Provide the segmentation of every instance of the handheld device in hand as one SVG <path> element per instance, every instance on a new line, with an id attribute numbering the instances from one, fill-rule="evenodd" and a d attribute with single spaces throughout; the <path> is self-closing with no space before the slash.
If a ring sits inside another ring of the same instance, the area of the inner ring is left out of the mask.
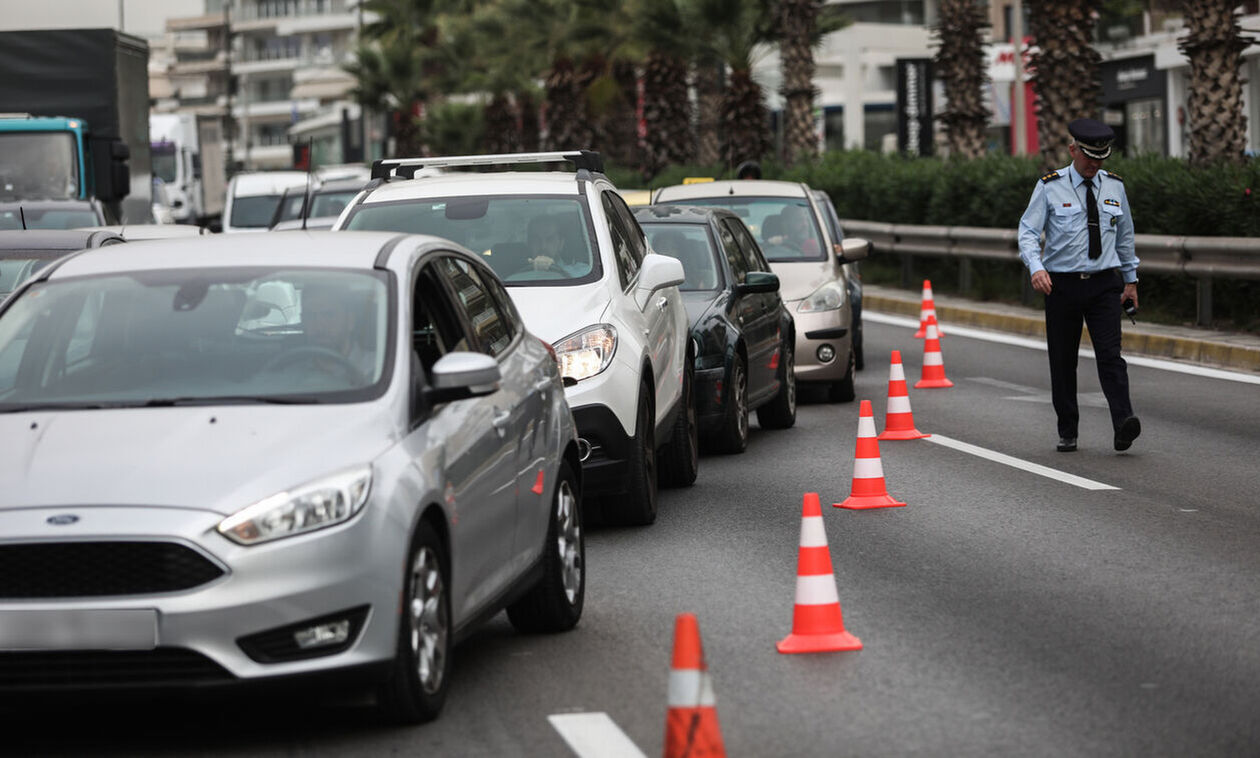
<path id="1" fill-rule="evenodd" d="M 1132 298 L 1127 298 L 1122 303 L 1123 312 L 1130 318 L 1131 323 L 1136 324 L 1135 318 L 1134 318 L 1138 311 L 1134 301 Z"/>

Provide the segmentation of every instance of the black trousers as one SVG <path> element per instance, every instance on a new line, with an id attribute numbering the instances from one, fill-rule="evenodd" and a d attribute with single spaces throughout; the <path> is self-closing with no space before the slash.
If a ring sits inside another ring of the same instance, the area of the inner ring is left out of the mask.
<path id="1" fill-rule="evenodd" d="M 1100 384 L 1108 402 L 1114 428 L 1132 414 L 1126 364 L 1121 355 L 1121 297 L 1124 282 L 1118 270 L 1110 270 L 1084 278 L 1074 273 L 1050 273 L 1053 291 L 1045 297 L 1046 327 L 1053 403 L 1058 419 L 1058 432 L 1061 437 L 1076 438 L 1078 433 L 1077 370 L 1082 324 L 1087 325 L 1094 350 Z"/>

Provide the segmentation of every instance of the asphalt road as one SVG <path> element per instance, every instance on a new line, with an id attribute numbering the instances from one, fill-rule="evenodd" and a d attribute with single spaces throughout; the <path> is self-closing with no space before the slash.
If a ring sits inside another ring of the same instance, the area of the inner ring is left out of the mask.
<path id="1" fill-rule="evenodd" d="M 663 492 L 659 520 L 647 529 L 588 529 L 588 593 L 584 618 L 576 631 L 553 637 L 521 637 L 499 616 L 458 649 L 450 699 L 440 721 L 414 730 L 380 727 L 362 701 L 324 702 L 288 698 L 171 699 L 75 704 L 58 702 L 0 709 L 0 754 L 48 754 L 573 756 L 548 717 L 554 714 L 603 712 L 647 756 L 661 753 L 674 616 L 696 613 L 716 693 L 723 738 L 731 756 L 1080 755 L 1254 755 L 1260 753 L 1260 511 L 1260 385 L 1130 365 L 1133 400 L 1144 431 L 1130 452 L 1117 455 L 1092 360 L 1081 360 L 1082 416 L 1079 453 L 1058 454 L 1044 351 L 967 337 L 946 325 L 942 348 L 952 390 L 910 390 L 918 429 L 1112 487 L 1096 491 L 927 440 L 880 443 L 887 488 L 906 508 L 853 512 L 829 507 L 849 494 L 859 404 L 805 404 L 793 430 L 754 433 L 747 454 L 703 457 L 696 486 Z M 846 625 L 866 646 L 858 652 L 782 656 L 774 646 L 791 628 L 802 495 L 818 491 Z M 866 320 L 867 370 L 858 375 L 858 397 L 872 400 L 879 429 L 883 424 L 889 350 L 900 348 L 911 385 L 918 377 L 923 348 L 907 327 Z"/>

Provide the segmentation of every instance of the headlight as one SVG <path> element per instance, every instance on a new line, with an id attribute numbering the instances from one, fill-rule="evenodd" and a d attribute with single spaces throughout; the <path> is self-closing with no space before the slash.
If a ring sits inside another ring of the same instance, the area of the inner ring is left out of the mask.
<path id="1" fill-rule="evenodd" d="M 838 281 L 828 281 L 821 286 L 801 302 L 797 308 L 798 312 L 806 313 L 830 311 L 839 309 L 844 305 L 846 294 L 844 287 Z"/>
<path id="2" fill-rule="evenodd" d="M 361 509 L 366 502 L 372 478 L 370 466 L 361 466 L 266 498 L 223 520 L 217 528 L 220 533 L 238 544 L 252 545 L 316 530 L 346 521 Z"/>
<path id="3" fill-rule="evenodd" d="M 617 332 L 613 326 L 606 324 L 598 324 L 559 341 L 554 346 L 561 375 L 580 380 L 597 375 L 610 365 L 617 346 Z"/>

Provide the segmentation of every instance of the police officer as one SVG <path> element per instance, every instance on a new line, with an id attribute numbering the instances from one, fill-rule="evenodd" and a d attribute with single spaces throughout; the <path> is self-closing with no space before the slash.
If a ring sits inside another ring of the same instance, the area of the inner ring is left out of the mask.
<path id="1" fill-rule="evenodd" d="M 1077 361 L 1082 323 L 1088 327 L 1095 354 L 1100 383 L 1110 408 L 1116 450 L 1127 450 L 1142 428 L 1131 407 L 1126 364 L 1121 355 L 1121 310 L 1124 300 L 1137 305 L 1137 258 L 1135 254 L 1133 221 L 1122 178 L 1100 168 L 1110 154 L 1115 135 L 1111 128 L 1095 119 L 1081 118 L 1069 123 L 1071 165 L 1042 176 L 1019 223 L 1020 256 L 1030 272 L 1032 288 L 1045 295 L 1045 318 L 1053 403 L 1057 415 L 1060 453 L 1076 451 L 1079 414 L 1076 395 Z M 1046 234 L 1045 249 L 1041 251 L 1040 236 Z"/>

